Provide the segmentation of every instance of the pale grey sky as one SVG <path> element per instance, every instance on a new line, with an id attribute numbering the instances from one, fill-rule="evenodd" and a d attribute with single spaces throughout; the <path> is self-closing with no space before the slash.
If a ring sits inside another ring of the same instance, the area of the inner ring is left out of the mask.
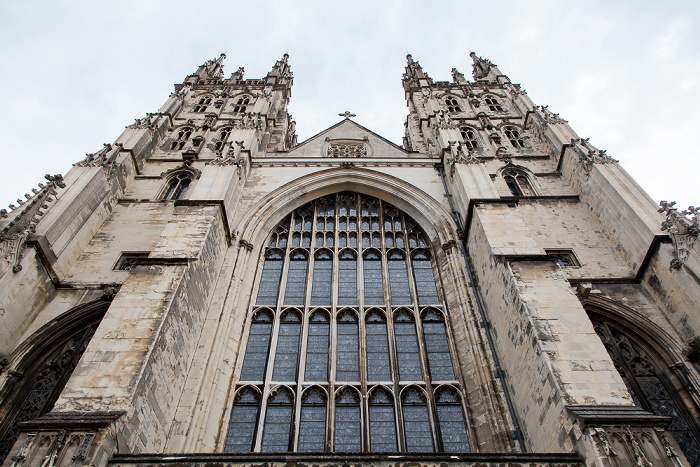
<path id="1" fill-rule="evenodd" d="M 548 106 L 568 121 L 579 134 L 620 162 L 656 200 L 677 200 L 680 207 L 700 204 L 698 130 L 700 123 L 700 1 L 563 2 L 559 1 L 500 2 L 466 1 L 268 1 L 264 2 L 106 1 L 43 2 L 26 0 L 0 5 L 0 86 L 5 96 L 0 115 L 0 207 L 4 208 L 42 181 L 44 173 L 66 173 L 74 163 L 115 139 L 133 119 L 157 110 L 176 84 L 203 62 L 227 50 L 226 75 L 243 65 L 246 78 L 261 78 L 284 53 L 288 53 L 295 78 L 290 109 L 295 118 L 300 141 L 341 120 L 337 113 L 349 110 L 358 115 L 354 120 L 400 145 L 406 112 L 401 82 L 406 53 L 410 52 L 434 80 L 450 80 L 453 66 L 469 77 L 471 70 L 470 49 L 499 65 L 500 70 L 525 88 L 535 103 Z"/>

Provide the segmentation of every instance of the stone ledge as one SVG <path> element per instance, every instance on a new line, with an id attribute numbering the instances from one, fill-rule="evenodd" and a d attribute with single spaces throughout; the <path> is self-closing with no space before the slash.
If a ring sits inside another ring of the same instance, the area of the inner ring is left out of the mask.
<path id="1" fill-rule="evenodd" d="M 68 412 L 50 412 L 36 419 L 18 424 L 21 431 L 44 430 L 58 428 L 72 428 L 81 430 L 91 428 L 104 428 L 121 417 L 126 415 L 126 411 L 95 411 L 89 412 L 72 411 Z"/>
<path id="2" fill-rule="evenodd" d="M 565 408 L 581 422 L 583 426 L 620 425 L 626 426 L 667 427 L 673 420 L 671 417 L 659 416 L 649 412 L 636 406 L 598 406 L 576 405 L 567 405 Z"/>

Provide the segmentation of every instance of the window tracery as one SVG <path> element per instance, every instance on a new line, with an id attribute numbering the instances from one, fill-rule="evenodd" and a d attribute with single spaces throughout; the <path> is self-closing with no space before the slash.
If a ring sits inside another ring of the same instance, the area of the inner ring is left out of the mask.
<path id="1" fill-rule="evenodd" d="M 242 97 L 238 98 L 233 108 L 233 113 L 245 113 L 250 103 L 250 99 L 247 95 Z"/>
<path id="2" fill-rule="evenodd" d="M 532 196 L 536 195 L 535 191 L 527 175 L 522 171 L 515 169 L 509 169 L 501 173 L 510 191 L 513 196 Z"/>
<path id="3" fill-rule="evenodd" d="M 184 197 L 191 183 L 192 179 L 191 175 L 187 172 L 179 172 L 170 178 L 166 189 L 162 197 L 165 200 L 179 200 Z"/>
<path id="4" fill-rule="evenodd" d="M 520 130 L 516 127 L 508 126 L 504 130 L 506 137 L 510 142 L 512 146 L 517 149 L 524 148 L 526 147 L 525 140 L 522 135 Z"/>
<path id="5" fill-rule="evenodd" d="M 476 130 L 468 126 L 464 126 L 460 128 L 460 133 L 462 137 L 465 146 L 469 149 L 475 149 L 479 147 L 477 135 Z"/>
<path id="6" fill-rule="evenodd" d="M 489 110 L 496 112 L 503 112 L 504 110 L 502 106 L 499 102 L 497 98 L 493 96 L 489 96 L 485 98 L 485 102 L 486 104 L 489 108 Z"/>
<path id="7" fill-rule="evenodd" d="M 202 113 L 206 112 L 207 108 L 211 103 L 212 100 L 210 96 L 202 96 L 195 105 L 194 108 L 194 112 L 201 113 Z"/>
<path id="8" fill-rule="evenodd" d="M 457 99 L 453 98 L 445 98 L 445 103 L 450 113 L 461 112 L 461 108 Z"/>
<path id="9" fill-rule="evenodd" d="M 232 127 L 225 127 L 220 130 L 218 139 L 215 144 L 215 148 L 217 151 L 223 149 L 224 144 L 226 143 L 229 137 L 232 130 Z"/>
<path id="10" fill-rule="evenodd" d="M 226 443 L 226 451 L 237 451 L 360 452 L 469 450 L 467 424 L 457 366 L 452 363 L 453 352 L 447 317 L 439 298 L 427 236 L 414 220 L 391 205 L 369 196 L 346 191 L 317 199 L 295 210 L 272 231 L 262 258 L 255 304 L 251 309 L 248 340 L 237 389 L 254 386 L 261 395 L 258 406 L 234 400 L 228 439 L 241 435 L 242 443 Z M 454 394 L 435 399 L 432 392 L 447 382 Z M 242 420 L 255 414 L 262 433 Z"/>
<path id="11" fill-rule="evenodd" d="M 173 140 L 170 147 L 170 150 L 182 150 L 184 146 L 191 136 L 194 130 L 190 127 L 183 127 L 174 134 Z"/>

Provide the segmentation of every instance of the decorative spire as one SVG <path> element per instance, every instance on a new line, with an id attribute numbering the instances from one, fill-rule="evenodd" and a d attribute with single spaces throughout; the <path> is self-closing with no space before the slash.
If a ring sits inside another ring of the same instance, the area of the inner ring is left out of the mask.
<path id="1" fill-rule="evenodd" d="M 490 60 L 479 57 L 474 53 L 476 52 L 471 52 L 470 55 L 473 61 L 473 76 L 475 80 L 482 79 L 486 77 L 489 73 L 491 67 L 496 66 Z"/>
<path id="2" fill-rule="evenodd" d="M 277 78 L 288 78 L 292 76 L 292 72 L 288 63 L 289 55 L 285 53 L 282 59 L 277 61 L 276 62 L 272 69 L 267 75 L 268 78 L 272 77 Z"/>
<path id="3" fill-rule="evenodd" d="M 206 61 L 202 66 L 204 69 L 203 71 L 208 75 L 207 78 L 214 79 L 218 79 L 223 77 L 223 61 L 226 57 L 226 53 L 221 53 L 219 57 L 216 59 Z"/>
<path id="4" fill-rule="evenodd" d="M 661 201 L 658 212 L 665 214 L 668 217 L 662 222 L 661 231 L 667 231 L 671 235 L 674 247 L 674 257 L 669 264 L 671 270 L 680 268 L 687 260 L 696 240 L 700 237 L 700 209 L 690 205 L 686 211 L 678 212 L 674 202 Z"/>
<path id="5" fill-rule="evenodd" d="M 462 73 L 459 72 L 456 68 L 452 68 L 452 72 L 453 82 L 457 84 L 463 84 L 467 83 L 467 81 Z"/>
<path id="6" fill-rule="evenodd" d="M 404 83 L 406 83 L 410 86 L 419 86 L 419 79 L 426 79 L 432 81 L 430 77 L 423 71 L 421 65 L 416 61 L 412 60 L 412 55 L 409 54 L 406 56 L 407 60 L 407 65 L 405 69 L 406 71 L 403 76 Z"/>

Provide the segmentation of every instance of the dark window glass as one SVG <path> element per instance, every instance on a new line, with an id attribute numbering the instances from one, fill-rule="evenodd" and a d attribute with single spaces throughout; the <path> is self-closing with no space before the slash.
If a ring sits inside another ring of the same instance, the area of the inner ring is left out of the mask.
<path id="1" fill-rule="evenodd" d="M 304 299 L 304 291 L 306 282 L 307 260 L 303 253 L 299 252 L 295 252 L 290 259 L 284 302 L 285 305 L 303 305 Z"/>
<path id="2" fill-rule="evenodd" d="M 338 290 L 338 304 L 341 305 L 357 306 L 357 266 L 355 256 L 348 252 L 340 256 L 339 267 Z"/>
<path id="3" fill-rule="evenodd" d="M 358 332 L 358 324 L 357 317 L 352 312 L 345 312 L 339 315 L 337 325 L 337 354 L 336 377 L 336 381 L 359 381 L 359 355 Z"/>
<path id="4" fill-rule="evenodd" d="M 253 445 L 253 439 L 258 416 L 259 404 L 258 394 L 253 389 L 243 389 L 237 395 L 232 414 L 231 421 L 225 447 L 225 452 L 248 452 L 252 451 Z"/>
<path id="5" fill-rule="evenodd" d="M 186 192 L 191 182 L 191 177 L 187 174 L 181 173 L 173 178 L 170 183 L 163 198 L 163 199 L 168 200 L 178 200 L 183 199 Z"/>
<path id="6" fill-rule="evenodd" d="M 330 327 L 328 316 L 322 312 L 318 312 L 312 315 L 309 325 L 305 374 L 305 381 L 326 381 L 328 378 L 329 331 Z"/>
<path id="7" fill-rule="evenodd" d="M 433 447 L 427 406 L 424 396 L 417 389 L 409 389 L 403 399 L 403 410 L 404 426 L 406 441 L 406 447 L 408 452 L 429 452 L 433 451 Z"/>
<path id="8" fill-rule="evenodd" d="M 373 312 L 368 315 L 365 323 L 366 337 L 367 365 L 368 381 L 391 381 L 389 357 L 389 350 L 387 334 L 387 327 L 385 317 L 379 312 Z"/>
<path id="9" fill-rule="evenodd" d="M 276 305 L 283 263 L 280 253 L 273 253 L 268 255 L 265 261 L 259 285 L 257 300 L 257 305 L 268 305 L 272 306 Z"/>
<path id="10" fill-rule="evenodd" d="M 358 397 L 351 389 L 346 389 L 341 391 L 336 398 L 335 435 L 335 452 L 361 452 L 361 447 L 360 406 Z"/>
<path id="11" fill-rule="evenodd" d="M 323 452 L 325 448 L 326 414 L 326 407 L 327 407 L 325 394 L 320 389 L 312 389 L 304 394 L 302 401 L 301 417 L 299 431 L 298 451 L 302 452 Z"/>
<path id="12" fill-rule="evenodd" d="M 299 343 L 300 328 L 301 324 L 299 316 L 295 313 L 290 312 L 285 314 L 281 319 L 272 379 L 275 381 L 295 381 L 296 377 Z"/>
<path id="13" fill-rule="evenodd" d="M 262 442 L 262 452 L 287 452 L 289 449 L 289 441 L 292 418 L 293 406 L 293 396 L 285 390 L 281 390 L 271 396 L 268 403 L 267 411 Z"/>
<path id="14" fill-rule="evenodd" d="M 433 310 L 428 310 L 423 317 L 423 328 L 431 378 L 433 381 L 448 380 L 454 380 L 454 375 L 450 353 L 444 323 L 441 315 L 437 312 Z"/>
<path id="15" fill-rule="evenodd" d="M 417 381 L 422 379 L 420 367 L 419 350 L 414 319 L 406 312 L 402 312 L 397 315 L 394 326 L 396 341 L 396 348 L 400 380 L 403 381 Z"/>
<path id="16" fill-rule="evenodd" d="M 264 378 L 266 365 L 269 349 L 272 326 L 272 314 L 268 312 L 259 312 L 255 317 L 251 325 L 249 337 L 240 378 L 243 381 L 262 381 Z"/>
<path id="17" fill-rule="evenodd" d="M 461 406 L 459 397 L 450 390 L 441 390 L 436 396 L 437 406 L 437 412 L 442 440 L 443 452 L 470 452 L 470 449 L 463 412 Z"/>
<path id="18" fill-rule="evenodd" d="M 436 305 L 440 303 L 438 298 L 433 271 L 430 260 L 425 254 L 416 254 L 413 258 L 413 264 L 414 274 L 418 299 L 420 305 Z"/>
<path id="19" fill-rule="evenodd" d="M 365 256 L 363 263 L 364 269 L 365 305 L 380 305 L 384 304 L 384 290 L 382 276 L 382 265 L 379 256 L 373 253 L 372 253 Z"/>
<path id="20" fill-rule="evenodd" d="M 331 280 L 333 263 L 330 255 L 325 252 L 322 252 L 316 256 L 314 264 L 313 283 L 311 295 L 311 305 L 318 306 L 329 306 L 331 303 Z"/>
<path id="21" fill-rule="evenodd" d="M 392 305 L 411 305 L 411 299 L 409 289 L 407 271 L 405 259 L 399 252 L 392 252 L 389 257 L 388 265 L 391 294 L 391 301 Z"/>
<path id="22" fill-rule="evenodd" d="M 394 452 L 397 450 L 394 408 L 392 399 L 388 392 L 380 389 L 373 392 L 369 400 L 370 436 L 370 450 L 373 452 Z"/>

